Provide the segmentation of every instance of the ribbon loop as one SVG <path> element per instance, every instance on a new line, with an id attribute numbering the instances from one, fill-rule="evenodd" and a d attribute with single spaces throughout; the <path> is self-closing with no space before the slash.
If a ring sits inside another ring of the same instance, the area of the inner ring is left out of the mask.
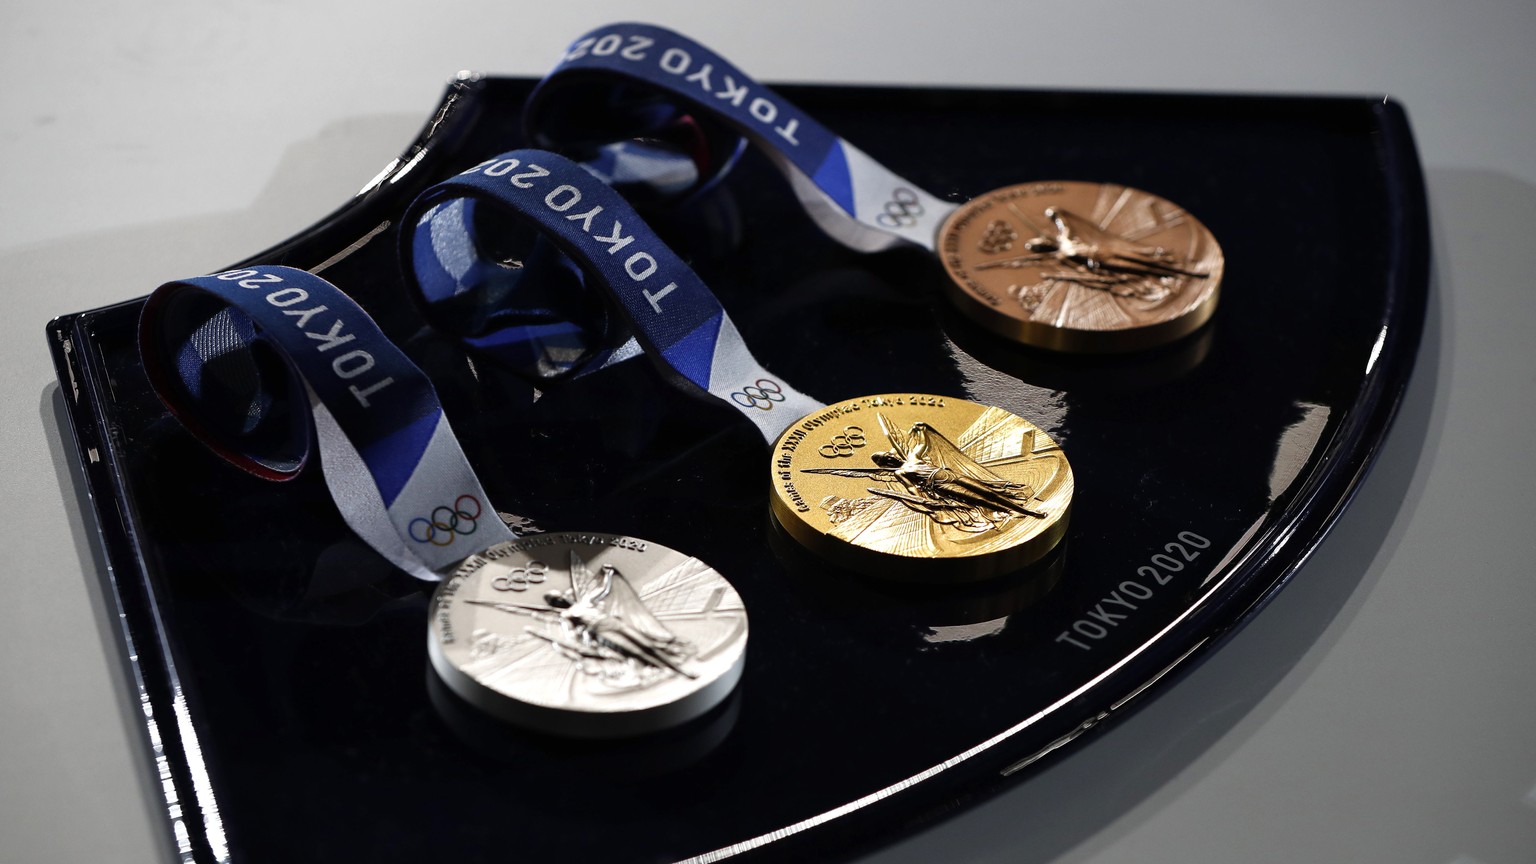
<path id="1" fill-rule="evenodd" d="M 370 317 L 351 299 L 320 277 L 288 267 L 259 265 L 165 284 L 150 295 L 140 319 L 140 344 L 146 372 L 158 395 L 191 432 L 223 458 L 266 479 L 291 479 L 307 461 L 311 442 L 317 444 L 325 480 L 346 522 L 370 545 L 402 569 L 429 581 L 474 551 L 516 536 L 499 521 L 448 423 L 428 378 L 378 330 Z"/>
<path id="2" fill-rule="evenodd" d="M 558 146 L 596 135 L 618 137 L 638 131 L 628 127 L 690 112 L 714 122 L 700 124 L 706 129 L 727 128 L 760 146 L 787 177 L 808 214 L 829 236 L 858 251 L 873 252 L 908 242 L 932 251 L 938 229 L 956 205 L 938 198 L 898 176 L 705 46 L 665 28 L 631 22 L 604 26 L 577 39 L 530 97 L 524 116 L 529 139 L 543 146 Z M 605 96 L 591 98 L 594 83 L 608 88 Z"/>
<path id="3" fill-rule="evenodd" d="M 538 381 L 589 373 L 636 354 L 627 331 L 609 319 L 598 293 L 583 289 L 583 274 L 542 235 L 490 208 L 478 208 L 473 201 L 459 200 L 429 214 L 432 230 L 416 232 L 411 238 L 418 306 L 433 327 L 452 336 L 508 369 Z M 710 151 L 699 142 L 699 132 L 691 122 L 667 121 L 641 139 L 625 138 L 578 148 L 583 165 L 638 206 L 666 206 L 699 193 L 709 182 L 699 167 Z M 492 171 L 513 169 L 489 159 L 480 166 Z M 470 237 L 484 238 L 481 249 L 467 248 L 464 241 Z"/>
<path id="4" fill-rule="evenodd" d="M 611 298 L 642 346 L 671 381 L 724 400 L 753 422 L 770 441 L 788 424 L 820 405 L 773 376 L 753 358 L 732 321 L 701 279 L 656 236 L 624 198 L 582 166 L 552 152 L 519 149 L 496 157 L 426 191 L 410 206 L 402 223 L 416 235 L 401 245 L 405 273 L 421 274 L 420 238 L 452 230 L 462 232 L 451 241 L 478 263 L 489 241 L 463 220 L 444 226 L 438 215 L 458 206 L 491 207 L 515 214 L 533 225 L 580 268 L 589 284 L 598 286 Z"/>

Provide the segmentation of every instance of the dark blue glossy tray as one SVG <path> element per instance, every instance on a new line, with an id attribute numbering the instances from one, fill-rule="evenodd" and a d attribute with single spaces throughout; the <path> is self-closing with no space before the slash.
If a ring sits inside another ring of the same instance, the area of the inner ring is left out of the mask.
<path id="1" fill-rule="evenodd" d="M 518 110 L 532 82 L 491 78 L 456 82 L 428 128 L 384 180 L 311 229 L 251 260 L 314 268 L 355 296 L 435 379 L 450 417 L 497 505 L 543 525 L 641 535 L 708 560 L 737 584 L 754 617 L 744 683 L 724 706 L 684 729 L 635 741 L 577 745 L 520 734 L 487 722 L 435 686 L 424 652 L 427 587 L 395 571 L 346 531 L 314 467 L 292 484 L 268 485 L 214 459 L 166 414 L 145 383 L 132 339 L 140 300 L 56 319 L 48 329 L 108 567 L 102 585 L 117 605 L 146 711 L 145 750 L 159 760 L 170 824 L 185 857 L 199 861 L 394 861 L 839 859 L 867 850 L 998 789 L 1145 701 L 1220 645 L 1284 584 L 1347 504 L 1386 434 L 1414 361 L 1426 308 L 1428 240 L 1422 178 L 1403 111 L 1383 100 L 820 87 L 782 87 L 788 97 L 916 184 L 958 199 L 1027 179 L 1087 179 L 1130 184 L 1181 203 L 1217 234 L 1228 260 L 1221 305 L 1211 325 L 1173 347 L 1124 357 L 1071 360 L 1007 346 L 946 309 L 938 264 L 913 249 L 860 257 L 823 238 L 805 219 L 780 177 L 755 153 L 744 156 L 716 196 L 656 217 L 663 232 L 711 283 L 766 366 L 821 400 L 901 390 L 968 396 L 1036 420 L 1067 448 L 1079 483 L 1068 541 L 1037 571 L 960 590 L 891 587 L 830 569 L 779 542 L 768 514 L 761 439 L 731 411 L 672 392 L 644 362 L 535 390 L 422 329 L 400 287 L 393 222 L 424 185 L 520 143 Z"/>

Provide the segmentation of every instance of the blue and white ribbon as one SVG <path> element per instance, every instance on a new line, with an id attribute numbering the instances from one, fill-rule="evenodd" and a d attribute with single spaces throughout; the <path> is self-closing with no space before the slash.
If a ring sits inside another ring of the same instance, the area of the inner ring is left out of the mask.
<path id="1" fill-rule="evenodd" d="M 530 97 L 524 116 L 530 140 L 547 147 L 565 146 L 571 138 L 631 135 L 644 130 L 614 128 L 619 122 L 662 115 L 654 104 L 656 94 L 722 122 L 760 147 L 786 175 L 806 211 L 829 236 L 858 251 L 874 252 L 905 242 L 933 251 L 939 227 L 957 205 L 936 197 L 901 178 L 706 47 L 673 31 L 647 24 L 625 23 L 604 26 L 577 39 Z M 594 80 L 601 95 L 589 99 Z M 633 110 L 634 102 L 648 107 L 648 111 Z"/>
<path id="2" fill-rule="evenodd" d="M 396 565 L 420 579 L 435 580 L 468 555 L 517 536 L 501 522 L 452 431 L 428 378 L 378 330 L 371 318 L 352 300 L 322 278 L 294 268 L 261 265 L 165 284 L 151 294 L 141 315 L 139 337 L 144 366 L 157 394 L 192 433 L 228 461 L 266 479 L 290 480 L 306 465 L 312 441 L 317 447 L 326 483 L 345 521 L 362 539 Z"/>
<path id="3" fill-rule="evenodd" d="M 581 289 L 582 275 L 543 235 L 523 232 L 522 245 L 493 254 L 467 244 L 482 231 L 500 232 L 503 240 L 517 240 L 506 225 L 479 226 L 482 214 L 471 200 L 453 201 L 432 217 L 431 229 L 411 235 L 418 306 L 433 327 L 452 336 L 502 365 L 540 379 L 588 373 L 638 355 L 639 347 L 622 329 L 612 327 L 598 298 Z M 688 142 L 670 143 L 642 140 L 623 140 L 594 147 L 582 165 L 631 200 L 662 204 L 679 200 L 700 188 L 705 179 L 694 157 L 683 152 Z M 699 137 L 690 125 L 671 122 L 664 131 L 671 137 Z"/>
<path id="4" fill-rule="evenodd" d="M 465 209 L 493 207 L 532 223 L 581 270 L 586 281 L 613 299 L 641 346 L 671 381 L 724 400 L 750 419 L 770 442 L 793 421 L 822 406 L 771 374 L 754 359 L 727 313 L 699 277 L 645 225 L 626 199 L 583 166 L 556 154 L 537 150 L 516 150 L 486 161 L 425 191 L 406 211 L 401 248 L 405 273 L 414 276 L 424 292 L 437 273 L 439 254 L 423 247 L 423 237 L 461 250 L 467 271 L 487 265 L 481 250 L 488 239 L 460 215 Z"/>

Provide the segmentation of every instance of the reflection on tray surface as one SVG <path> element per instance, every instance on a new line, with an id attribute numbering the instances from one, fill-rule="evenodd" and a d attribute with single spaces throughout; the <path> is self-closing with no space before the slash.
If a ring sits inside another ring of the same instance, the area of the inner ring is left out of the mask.
<path id="1" fill-rule="evenodd" d="M 1025 577 L 957 589 L 874 584 L 786 551 L 772 537 L 759 436 L 729 410 L 679 394 L 642 361 L 563 381 L 530 383 L 421 328 L 401 294 L 391 231 L 330 266 L 323 275 L 354 295 L 430 377 L 495 506 L 540 526 L 641 535 L 706 560 L 734 583 L 754 618 L 742 687 L 727 703 L 648 749 L 631 741 L 590 750 L 466 724 L 452 694 L 430 692 L 423 638 L 429 587 L 396 571 L 348 533 L 315 470 L 274 487 L 215 460 L 162 411 L 137 366 L 134 305 L 86 314 L 71 324 L 94 348 L 86 383 L 103 402 L 99 418 L 124 479 L 121 498 L 92 479 L 127 515 L 143 554 L 115 551 L 137 645 L 166 641 L 177 679 L 147 646 L 145 692 L 158 717 L 183 696 L 195 739 L 167 739 L 173 782 L 190 790 L 190 763 L 201 758 L 234 860 L 491 859 L 503 852 L 509 815 L 540 828 L 518 834 L 527 858 L 674 860 L 719 849 L 816 817 L 939 765 L 1059 702 L 1187 612 L 1217 565 L 1285 525 L 1305 528 L 1279 555 L 1264 547 L 1188 627 L 1058 711 L 876 808 L 881 814 L 930 812 L 962 793 L 994 787 L 1000 767 L 1035 752 L 1131 692 L 1201 640 L 1231 625 L 1311 544 L 1369 452 L 1410 363 L 1424 297 L 1400 232 L 1417 166 L 1382 161 L 1381 137 L 1406 139 L 1400 119 L 1364 102 L 786 87 L 795 102 L 927 188 L 959 197 L 1037 177 L 1078 177 L 1131 184 L 1180 201 L 1222 238 L 1228 269 L 1213 326 L 1150 355 L 1078 361 L 998 345 L 945 310 L 931 286 L 942 268 L 922 253 L 853 254 L 826 240 L 800 213 L 775 170 L 748 152 L 715 202 L 664 230 L 736 319 L 762 362 L 819 399 L 898 391 L 946 394 L 1000 406 L 1035 421 L 1070 452 L 1078 489 L 1067 543 Z M 518 143 L 512 122 L 529 82 L 491 78 L 459 85 L 461 100 L 478 105 L 418 170 L 439 176 Z M 304 267 L 329 259 L 410 200 L 414 179 L 368 199 L 260 259 Z M 815 832 L 816 842 L 841 850 L 873 836 L 857 814 Z M 592 778 L 626 802 L 616 830 L 594 831 Z M 1400 336 L 1362 377 L 1385 324 Z M 211 842 L 193 820 L 194 848 L 207 858 Z M 1278 247 L 1289 251 L 1287 268 L 1267 267 Z M 953 140 L 976 142 L 960 159 L 949 150 Z"/>

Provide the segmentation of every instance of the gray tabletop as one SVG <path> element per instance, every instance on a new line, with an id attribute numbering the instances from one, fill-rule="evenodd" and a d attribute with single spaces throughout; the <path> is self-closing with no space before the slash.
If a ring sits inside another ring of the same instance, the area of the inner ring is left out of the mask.
<path id="1" fill-rule="evenodd" d="M 0 322 L 6 359 L 0 441 L 11 474 L 0 507 L 9 574 L 0 590 L 0 861 L 156 861 L 174 857 L 155 766 L 139 745 L 138 714 L 74 489 L 42 327 L 49 318 L 141 295 L 167 279 L 217 268 L 295 232 L 344 201 L 407 144 L 457 69 L 537 76 L 576 33 L 609 20 L 652 20 L 687 32 L 767 80 L 966 84 L 1024 87 L 1393 95 L 1408 107 L 1428 177 L 1435 277 L 1425 344 L 1399 420 L 1354 504 L 1277 601 L 1207 663 L 1135 715 L 1006 793 L 870 856 L 869 862 L 1207 862 L 1322 861 L 1511 864 L 1536 860 L 1536 528 L 1532 469 L 1536 240 L 1536 7 L 1527 0 L 1290 3 L 1098 0 L 1063 3 L 780 2 L 750 9 L 720 2 L 532 4 L 473 2 L 430 14 L 409 3 L 70 4 L 15 0 L 0 9 Z"/>

